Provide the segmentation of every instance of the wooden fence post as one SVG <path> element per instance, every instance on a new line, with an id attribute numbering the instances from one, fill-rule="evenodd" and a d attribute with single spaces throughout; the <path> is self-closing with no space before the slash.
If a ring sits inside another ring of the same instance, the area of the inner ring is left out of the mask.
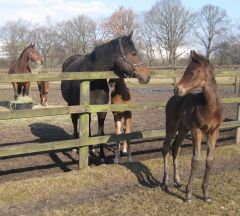
<path id="1" fill-rule="evenodd" d="M 239 87 L 238 83 L 239 81 L 238 76 L 235 76 L 235 80 L 234 91 L 235 94 L 238 94 L 238 87 Z"/>
<path id="2" fill-rule="evenodd" d="M 239 144 L 240 144 L 240 127 L 237 127 L 236 132 L 236 143 Z M 240 104 L 238 104 L 237 116 L 237 120 L 240 120 Z"/>
<path id="3" fill-rule="evenodd" d="M 85 114 L 81 114 L 79 120 L 79 135 L 80 139 L 83 138 L 89 137 L 89 114 L 87 113 L 83 113 Z M 89 105 L 89 104 L 90 98 L 89 100 L 90 92 L 90 81 L 81 81 L 80 84 L 80 105 Z M 82 169 L 87 168 L 88 166 L 88 160 L 89 148 L 88 146 L 84 146 L 79 148 L 79 168 Z"/>

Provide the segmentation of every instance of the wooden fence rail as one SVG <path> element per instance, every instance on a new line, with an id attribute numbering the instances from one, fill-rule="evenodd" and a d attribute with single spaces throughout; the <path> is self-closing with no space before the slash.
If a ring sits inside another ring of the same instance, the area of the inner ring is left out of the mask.
<path id="1" fill-rule="evenodd" d="M 88 146 L 103 143 L 107 144 L 128 139 L 140 139 L 161 137 L 165 135 L 165 130 L 157 130 L 133 132 L 129 134 L 116 135 L 112 134 L 103 136 L 93 137 L 89 137 L 89 113 L 114 111 L 133 110 L 158 109 L 165 107 L 166 102 L 151 103 L 145 104 L 135 104 L 103 105 L 89 105 L 89 88 L 91 79 L 118 78 L 113 72 L 94 72 L 78 73 L 72 72 L 74 73 L 57 73 L 35 74 L 5 75 L 0 75 L 0 83 L 18 81 L 18 82 L 31 81 L 39 81 L 44 80 L 49 81 L 72 80 L 81 80 L 80 85 L 80 105 L 67 107 L 65 106 L 50 108 L 27 110 L 18 110 L 0 111 L 0 120 L 4 120 L 25 118 L 29 118 L 45 116 L 66 115 L 74 113 L 80 113 L 80 139 L 44 143 L 36 145 L 25 144 L 18 146 L 0 147 L 0 157 L 15 156 L 32 153 L 38 153 L 79 147 L 79 165 L 81 169 L 88 167 Z M 181 77 L 182 73 L 173 71 L 161 71 L 161 72 L 154 70 L 151 77 L 160 79 L 169 78 L 175 79 Z M 240 126 L 240 120 L 225 122 L 221 127 L 222 129 L 231 128 L 235 128 Z M 238 72 L 234 71 L 223 71 L 216 74 L 217 77 L 238 77 Z M 223 103 L 240 103 L 240 98 L 236 97 L 232 98 L 222 98 Z"/>

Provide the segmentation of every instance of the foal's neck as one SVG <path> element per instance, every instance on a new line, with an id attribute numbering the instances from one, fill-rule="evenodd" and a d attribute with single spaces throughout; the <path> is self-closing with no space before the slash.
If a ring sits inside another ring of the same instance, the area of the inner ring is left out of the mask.
<path id="1" fill-rule="evenodd" d="M 214 79 L 213 71 L 210 67 L 209 69 L 207 79 L 204 87 L 203 88 L 203 92 L 207 103 L 206 108 L 210 109 L 210 110 L 214 111 L 219 107 L 221 106 L 221 100 L 219 94 L 218 89 L 215 78 Z"/>

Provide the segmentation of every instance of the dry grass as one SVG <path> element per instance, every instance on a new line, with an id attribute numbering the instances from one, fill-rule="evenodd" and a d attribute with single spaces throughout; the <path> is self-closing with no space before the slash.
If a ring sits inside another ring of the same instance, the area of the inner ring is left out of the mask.
<path id="1" fill-rule="evenodd" d="M 5 183 L 0 186 L 0 213 L 2 209 L 3 215 L 34 215 L 125 215 L 197 215 L 240 215 L 240 174 L 239 170 L 240 152 L 239 146 L 229 146 L 225 147 L 217 148 L 216 155 L 215 169 L 214 173 L 218 175 L 212 175 L 210 179 L 210 193 L 213 198 L 213 202 L 209 204 L 204 203 L 201 198 L 202 194 L 200 187 L 201 183 L 201 178 L 197 178 L 194 184 L 194 199 L 192 204 L 186 204 L 183 201 L 185 195 L 183 186 L 180 191 L 174 187 L 170 188 L 171 194 L 163 193 L 158 184 L 162 175 L 162 159 L 155 159 L 131 164 L 102 166 L 90 168 L 82 171 L 77 171 L 40 178 L 34 178 L 26 180 Z M 188 171 L 190 164 L 190 155 L 180 156 L 180 170 L 184 172 Z M 187 178 L 182 179 L 184 184 L 186 184 Z M 229 165 L 230 169 L 225 167 Z"/>

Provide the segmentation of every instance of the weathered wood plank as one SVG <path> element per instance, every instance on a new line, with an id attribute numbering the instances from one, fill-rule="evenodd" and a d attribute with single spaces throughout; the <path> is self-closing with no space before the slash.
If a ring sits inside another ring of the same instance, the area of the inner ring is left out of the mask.
<path id="1" fill-rule="evenodd" d="M 79 120 L 79 135 L 80 139 L 85 139 L 89 138 L 89 115 L 88 113 L 84 113 L 80 115 Z M 80 84 L 80 104 L 83 105 L 89 105 L 90 99 L 90 82 L 88 81 L 82 81 Z M 79 167 L 80 169 L 84 169 L 88 167 L 88 155 L 89 153 L 88 148 L 89 150 L 88 146 L 83 146 L 79 148 Z"/>
<path id="2" fill-rule="evenodd" d="M 97 72 L 73 72 L 67 73 L 57 72 L 53 72 L 34 74 L 1 74 L 0 77 L 0 83 L 6 82 L 10 83 L 11 82 L 41 81 L 50 81 L 71 80 L 88 80 L 99 79 L 114 78 L 118 78 L 118 76 L 112 71 L 99 71 Z M 180 78 L 183 74 L 183 72 L 177 71 L 168 70 L 164 71 L 158 70 L 152 70 L 151 73 L 151 77 L 154 78 L 163 78 L 161 79 L 168 78 Z M 239 72 L 237 71 L 223 71 L 219 72 L 215 72 L 215 76 L 218 77 L 232 77 L 239 76 Z"/>
<path id="3" fill-rule="evenodd" d="M 1 111 L 0 114 L 0 120 L 14 119 L 29 118 L 38 117 L 49 116 L 62 115 L 66 115 L 74 113 L 83 113 L 90 112 L 88 113 L 105 112 L 119 111 L 130 110 L 135 110 L 156 109 L 161 109 L 165 107 L 166 103 L 167 102 L 160 102 L 156 103 L 152 103 L 144 104 L 140 103 L 132 104 L 119 104 L 109 105 L 111 104 L 105 105 L 90 105 L 68 106 L 56 107 L 42 108 L 30 110 L 11 110 Z M 234 97 L 232 98 L 224 98 L 223 97 L 222 102 L 226 104 L 233 103 L 240 103 L 240 97 Z"/>
<path id="4" fill-rule="evenodd" d="M 83 138 L 83 136 L 79 141 L 78 139 L 61 141 L 52 142 L 37 144 L 36 145 L 32 144 L 28 144 L 17 146 L 0 147 L 0 158 L 2 157 L 22 155 L 33 153 L 38 153 L 67 149 L 76 148 L 82 146 L 96 145 L 102 143 L 111 144 L 109 143 L 114 143 L 118 141 L 128 140 L 153 138 L 164 137 L 165 135 L 165 129 L 161 130 L 141 131 L 134 132 L 127 134 L 119 134 L 121 135 L 112 134 L 103 136 L 99 136 L 87 138 Z M 239 126 L 240 126 L 240 121 L 228 121 L 230 122 L 225 122 L 221 125 L 220 129 L 235 128 Z"/>

